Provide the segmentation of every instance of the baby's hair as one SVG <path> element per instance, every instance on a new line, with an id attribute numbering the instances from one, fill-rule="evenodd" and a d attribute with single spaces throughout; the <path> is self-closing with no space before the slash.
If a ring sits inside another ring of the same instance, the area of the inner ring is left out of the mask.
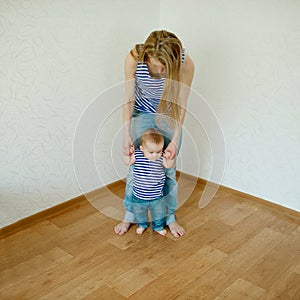
<path id="1" fill-rule="evenodd" d="M 149 129 L 144 132 L 141 137 L 140 142 L 141 145 L 144 145 L 146 141 L 149 141 L 154 143 L 157 144 L 163 143 L 164 141 L 163 135 L 156 129 L 152 128 L 153 129 Z"/>

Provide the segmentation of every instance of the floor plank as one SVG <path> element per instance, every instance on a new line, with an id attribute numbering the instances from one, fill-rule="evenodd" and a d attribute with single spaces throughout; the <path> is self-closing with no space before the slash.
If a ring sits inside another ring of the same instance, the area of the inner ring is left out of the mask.
<path id="1" fill-rule="evenodd" d="M 300 275 L 290 270 L 288 270 L 281 279 L 274 283 L 272 287 L 269 291 L 265 298 L 267 300 L 279 299 L 283 300 L 290 299 L 294 300 L 300 299 Z"/>
<path id="2" fill-rule="evenodd" d="M 156 299 L 173 299 L 181 294 L 181 291 L 197 278 L 201 277 L 204 274 L 213 266 L 224 259 L 226 256 L 225 254 L 209 246 L 205 245 L 193 254 L 186 259 L 175 265 L 167 272 L 158 277 L 130 298 L 131 299 L 146 299 L 149 294 L 154 295 Z M 166 288 L 166 283 L 168 283 L 168 288 Z"/>
<path id="3" fill-rule="evenodd" d="M 27 280 L 34 276 L 38 275 L 51 269 L 54 268 L 64 262 L 69 260 L 74 257 L 59 248 L 54 248 L 49 251 L 45 253 L 36 256 L 15 266 L 0 273 L 0 280 L 2 289 L 6 289 L 12 286 L 20 284 L 22 281 Z"/>
<path id="4" fill-rule="evenodd" d="M 284 235 L 264 227 L 257 235 L 250 239 L 235 251 L 226 259 L 222 261 L 205 273 L 205 276 L 196 279 L 175 299 L 191 299 L 199 297 L 202 299 L 213 299 L 221 292 L 229 286 L 246 270 L 252 266 L 269 251 L 270 247 L 275 246 L 284 238 Z"/>
<path id="5" fill-rule="evenodd" d="M 266 297 L 267 291 L 241 278 L 238 278 L 237 280 L 232 283 L 229 287 L 225 289 L 221 295 L 214 299 L 217 300 L 226 300 L 239 299 L 248 300 L 263 299 Z"/>
<path id="6" fill-rule="evenodd" d="M 236 250 L 244 243 L 251 238 L 262 228 L 269 225 L 276 218 L 271 214 L 269 214 L 265 211 L 257 211 L 256 213 L 252 213 L 247 217 L 242 220 L 232 227 L 232 230 L 228 231 L 211 242 L 210 245 L 216 248 L 225 253 L 230 253 Z"/>

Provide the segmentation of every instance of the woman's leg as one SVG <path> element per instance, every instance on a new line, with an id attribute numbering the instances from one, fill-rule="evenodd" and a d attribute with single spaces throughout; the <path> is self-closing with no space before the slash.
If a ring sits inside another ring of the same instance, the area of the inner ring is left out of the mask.
<path id="1" fill-rule="evenodd" d="M 135 147 L 138 148 L 140 145 L 140 139 L 143 133 L 148 129 L 153 128 L 157 128 L 155 118 L 155 114 L 149 114 L 151 113 L 147 114 L 139 114 L 132 118 L 131 125 L 131 136 L 134 142 Z"/>
<path id="2" fill-rule="evenodd" d="M 179 237 L 185 234 L 184 228 L 177 223 L 175 213 L 177 209 L 178 205 L 178 184 L 176 178 L 176 162 L 174 167 L 170 169 L 165 169 L 166 176 L 166 180 L 164 190 L 164 194 L 166 205 L 166 224 L 169 228 L 174 237 Z M 167 146 L 170 142 L 173 136 L 173 130 L 165 125 L 163 130 L 165 138 L 165 145 Z M 182 133 L 181 131 L 178 145 L 177 154 L 179 153 L 181 147 L 182 139 Z"/>
<path id="3" fill-rule="evenodd" d="M 114 230 L 116 234 L 121 235 L 125 234 L 129 229 L 132 223 L 136 222 L 135 221 L 135 216 L 133 212 L 131 210 L 132 205 L 132 201 L 133 191 L 132 193 L 133 187 L 133 166 L 129 166 L 129 172 L 126 178 L 125 198 L 124 199 L 125 214 L 123 220 L 114 227 Z"/>
<path id="4" fill-rule="evenodd" d="M 176 166 L 172 167 L 174 168 L 169 169 L 165 169 L 166 177 L 165 185 L 164 190 L 164 195 L 166 206 L 166 225 L 168 225 L 171 223 L 176 221 L 175 213 L 177 209 L 178 205 L 178 184 L 176 178 Z"/>

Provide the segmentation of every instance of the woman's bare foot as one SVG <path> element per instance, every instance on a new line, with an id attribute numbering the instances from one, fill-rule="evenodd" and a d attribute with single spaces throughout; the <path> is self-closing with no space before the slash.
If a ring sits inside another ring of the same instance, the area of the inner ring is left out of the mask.
<path id="1" fill-rule="evenodd" d="M 143 234 L 143 232 L 147 229 L 143 227 L 138 227 L 136 230 L 137 234 Z"/>
<path id="2" fill-rule="evenodd" d="M 173 222 L 168 225 L 171 232 L 174 237 L 180 237 L 184 235 L 185 233 L 185 232 L 184 228 L 179 225 L 175 220 L 174 222 Z"/>
<path id="3" fill-rule="evenodd" d="M 155 233 L 156 232 L 163 236 L 166 236 L 167 232 L 164 228 L 163 230 L 157 231 L 155 229 Z"/>
<path id="4" fill-rule="evenodd" d="M 114 227 L 114 230 L 116 234 L 121 235 L 125 234 L 128 230 L 131 224 L 131 223 L 127 221 L 123 221 L 121 222 Z"/>

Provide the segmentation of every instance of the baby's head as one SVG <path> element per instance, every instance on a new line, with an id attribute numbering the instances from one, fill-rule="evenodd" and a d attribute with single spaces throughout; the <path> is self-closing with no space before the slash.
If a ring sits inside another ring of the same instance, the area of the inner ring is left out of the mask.
<path id="1" fill-rule="evenodd" d="M 140 141 L 140 149 L 143 153 L 145 157 L 152 161 L 158 160 L 162 155 L 163 148 L 164 144 L 164 139 L 162 135 L 158 130 L 154 129 L 147 129 L 142 135 Z"/>

